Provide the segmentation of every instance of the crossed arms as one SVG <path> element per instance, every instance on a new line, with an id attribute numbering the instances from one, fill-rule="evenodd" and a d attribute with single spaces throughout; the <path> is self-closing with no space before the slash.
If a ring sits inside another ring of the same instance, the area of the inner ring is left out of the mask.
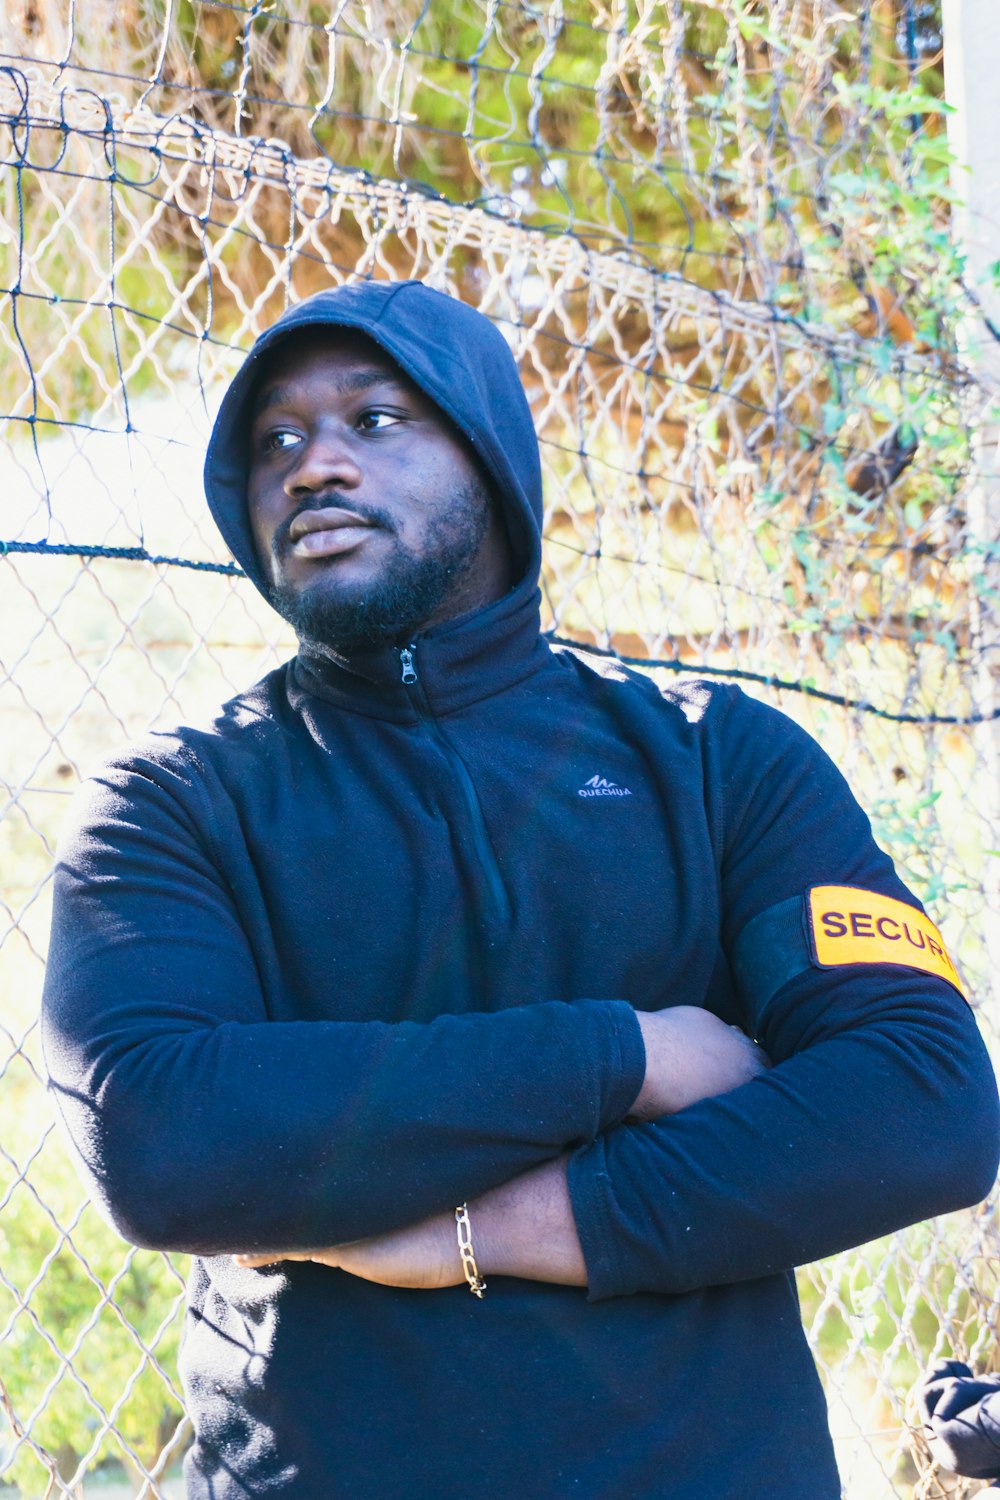
<path id="1" fill-rule="evenodd" d="M 482 1275 L 499 1274 L 576 1286 L 587 1285 L 587 1269 L 575 1223 L 567 1176 L 568 1156 L 559 1156 L 476 1198 L 469 1206 L 475 1225 L 477 1267 Z M 645 1070 L 643 1085 L 628 1115 L 634 1122 L 649 1121 L 676 1113 L 699 1100 L 731 1091 L 763 1073 L 768 1065 L 764 1053 L 737 1030 L 703 1009 L 680 1006 L 636 1016 L 644 1042 Z M 389 1286 L 431 1289 L 457 1284 L 464 1279 L 453 1214 L 445 1212 L 389 1233 L 322 1250 L 245 1254 L 235 1257 L 243 1267 L 261 1267 L 279 1259 L 310 1260 Z"/>
<path id="2" fill-rule="evenodd" d="M 984 1196 L 996 1167 L 998 1120 L 993 1071 L 968 1008 L 944 982 L 904 970 L 805 972 L 745 1022 L 776 1066 L 741 1086 L 701 1078 L 678 1043 L 679 1011 L 640 1016 L 622 1001 L 541 1002 L 490 1013 L 443 1015 L 430 1022 L 272 1021 L 265 1010 L 258 970 L 226 888 L 200 837 L 194 771 L 132 760 L 91 784 L 60 866 L 44 1012 L 45 1054 L 60 1107 L 97 1196 L 124 1236 L 136 1243 L 204 1254 L 303 1253 L 379 1239 L 434 1221 L 457 1280 L 453 1206 L 469 1199 L 484 1271 L 587 1283 L 591 1298 L 645 1291 L 676 1292 L 770 1274 Z M 752 890 L 815 841 L 801 814 L 783 849 L 751 805 L 730 858 L 734 890 Z M 822 762 L 803 771 L 824 792 L 827 821 L 832 803 Z M 687 1102 L 669 1092 L 689 1085 L 696 1080 Z"/>

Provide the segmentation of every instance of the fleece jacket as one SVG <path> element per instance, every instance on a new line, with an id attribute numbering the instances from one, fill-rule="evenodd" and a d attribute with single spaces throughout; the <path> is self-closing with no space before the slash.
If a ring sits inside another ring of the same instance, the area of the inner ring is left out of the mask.
<path id="1" fill-rule="evenodd" d="M 672 687 L 552 649 L 539 630 L 541 466 L 528 406 L 504 338 L 472 309 L 415 283 L 352 285 L 297 305 L 261 338 L 222 403 L 206 464 L 207 500 L 225 539 L 256 585 L 265 586 L 246 517 L 247 404 L 271 350 L 306 327 L 355 328 L 377 341 L 466 438 L 501 502 L 519 566 L 515 587 L 493 605 L 356 658 L 333 660 L 308 649 L 224 706 L 211 722 L 155 734 L 112 757 L 82 789 L 60 849 L 43 1036 L 53 1089 L 94 1194 L 128 1241 L 193 1254 L 181 1366 L 195 1438 L 185 1464 L 190 1500 L 510 1500 L 749 1500 L 835 1500 L 840 1492 L 820 1384 L 801 1328 L 793 1267 L 985 1195 L 997 1169 L 998 1109 L 994 1077 L 969 1007 L 949 979 L 927 969 L 928 928 L 834 764 L 793 722 L 726 685 Z M 568 1149 L 573 1209 L 588 1271 L 586 1290 L 494 1276 L 481 1302 L 463 1285 L 435 1291 L 388 1289 L 311 1262 L 240 1269 L 232 1252 L 321 1247 L 375 1234 L 451 1208 Z M 761 1041 L 774 1069 L 735 1091 L 646 1124 L 627 1118 L 645 1074 L 637 1010 L 702 1005 Z M 863 953 L 846 964 L 807 948 L 804 919 L 762 928 L 825 886 L 842 887 L 835 919 L 855 922 Z M 885 939 L 865 961 L 876 912 Z"/>

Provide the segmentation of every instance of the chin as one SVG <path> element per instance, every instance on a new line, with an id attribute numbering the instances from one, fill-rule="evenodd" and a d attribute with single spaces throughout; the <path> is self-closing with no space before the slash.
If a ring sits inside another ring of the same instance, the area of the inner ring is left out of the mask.
<path id="1" fill-rule="evenodd" d="M 303 644 L 343 655 L 358 649 L 390 643 L 414 628 L 415 615 L 395 589 L 375 581 L 362 581 L 349 585 L 329 579 L 318 580 L 304 586 L 281 584 L 272 588 L 270 601 L 279 614 L 290 624 Z"/>

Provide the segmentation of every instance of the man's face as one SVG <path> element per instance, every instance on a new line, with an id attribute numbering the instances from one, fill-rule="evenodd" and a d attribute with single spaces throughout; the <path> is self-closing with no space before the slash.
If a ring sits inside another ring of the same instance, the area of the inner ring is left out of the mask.
<path id="1" fill-rule="evenodd" d="M 277 349 L 255 398 L 250 435 L 248 507 L 256 547 L 270 584 L 270 600 L 303 639 L 345 652 L 364 644 L 392 642 L 499 598 L 509 586 L 509 559 L 505 532 L 477 463 L 442 413 L 373 341 L 344 329 L 307 332 Z"/>

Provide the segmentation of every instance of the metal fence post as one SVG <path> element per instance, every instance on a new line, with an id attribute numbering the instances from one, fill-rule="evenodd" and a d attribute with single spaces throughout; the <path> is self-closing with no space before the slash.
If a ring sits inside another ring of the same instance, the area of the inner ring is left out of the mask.
<path id="1" fill-rule="evenodd" d="M 964 336 L 967 360 L 986 396 L 975 440 L 975 464 L 969 498 L 970 532 L 981 548 L 982 565 L 980 586 L 971 590 L 976 710 L 988 718 L 1000 702 L 1000 644 L 995 637 L 1000 601 L 1000 135 L 996 123 L 996 91 L 1000 68 L 1000 13 L 994 0 L 942 0 L 946 98 L 953 110 L 948 119 L 949 142 L 957 159 L 952 179 L 961 206 L 956 209 L 955 226 L 966 255 L 965 285 L 972 296 Z M 1000 742 L 994 721 L 978 726 L 986 802 L 980 806 L 990 850 L 1000 850 Z M 1000 1000 L 1000 854 L 985 859 L 987 938 L 993 994 Z"/>

